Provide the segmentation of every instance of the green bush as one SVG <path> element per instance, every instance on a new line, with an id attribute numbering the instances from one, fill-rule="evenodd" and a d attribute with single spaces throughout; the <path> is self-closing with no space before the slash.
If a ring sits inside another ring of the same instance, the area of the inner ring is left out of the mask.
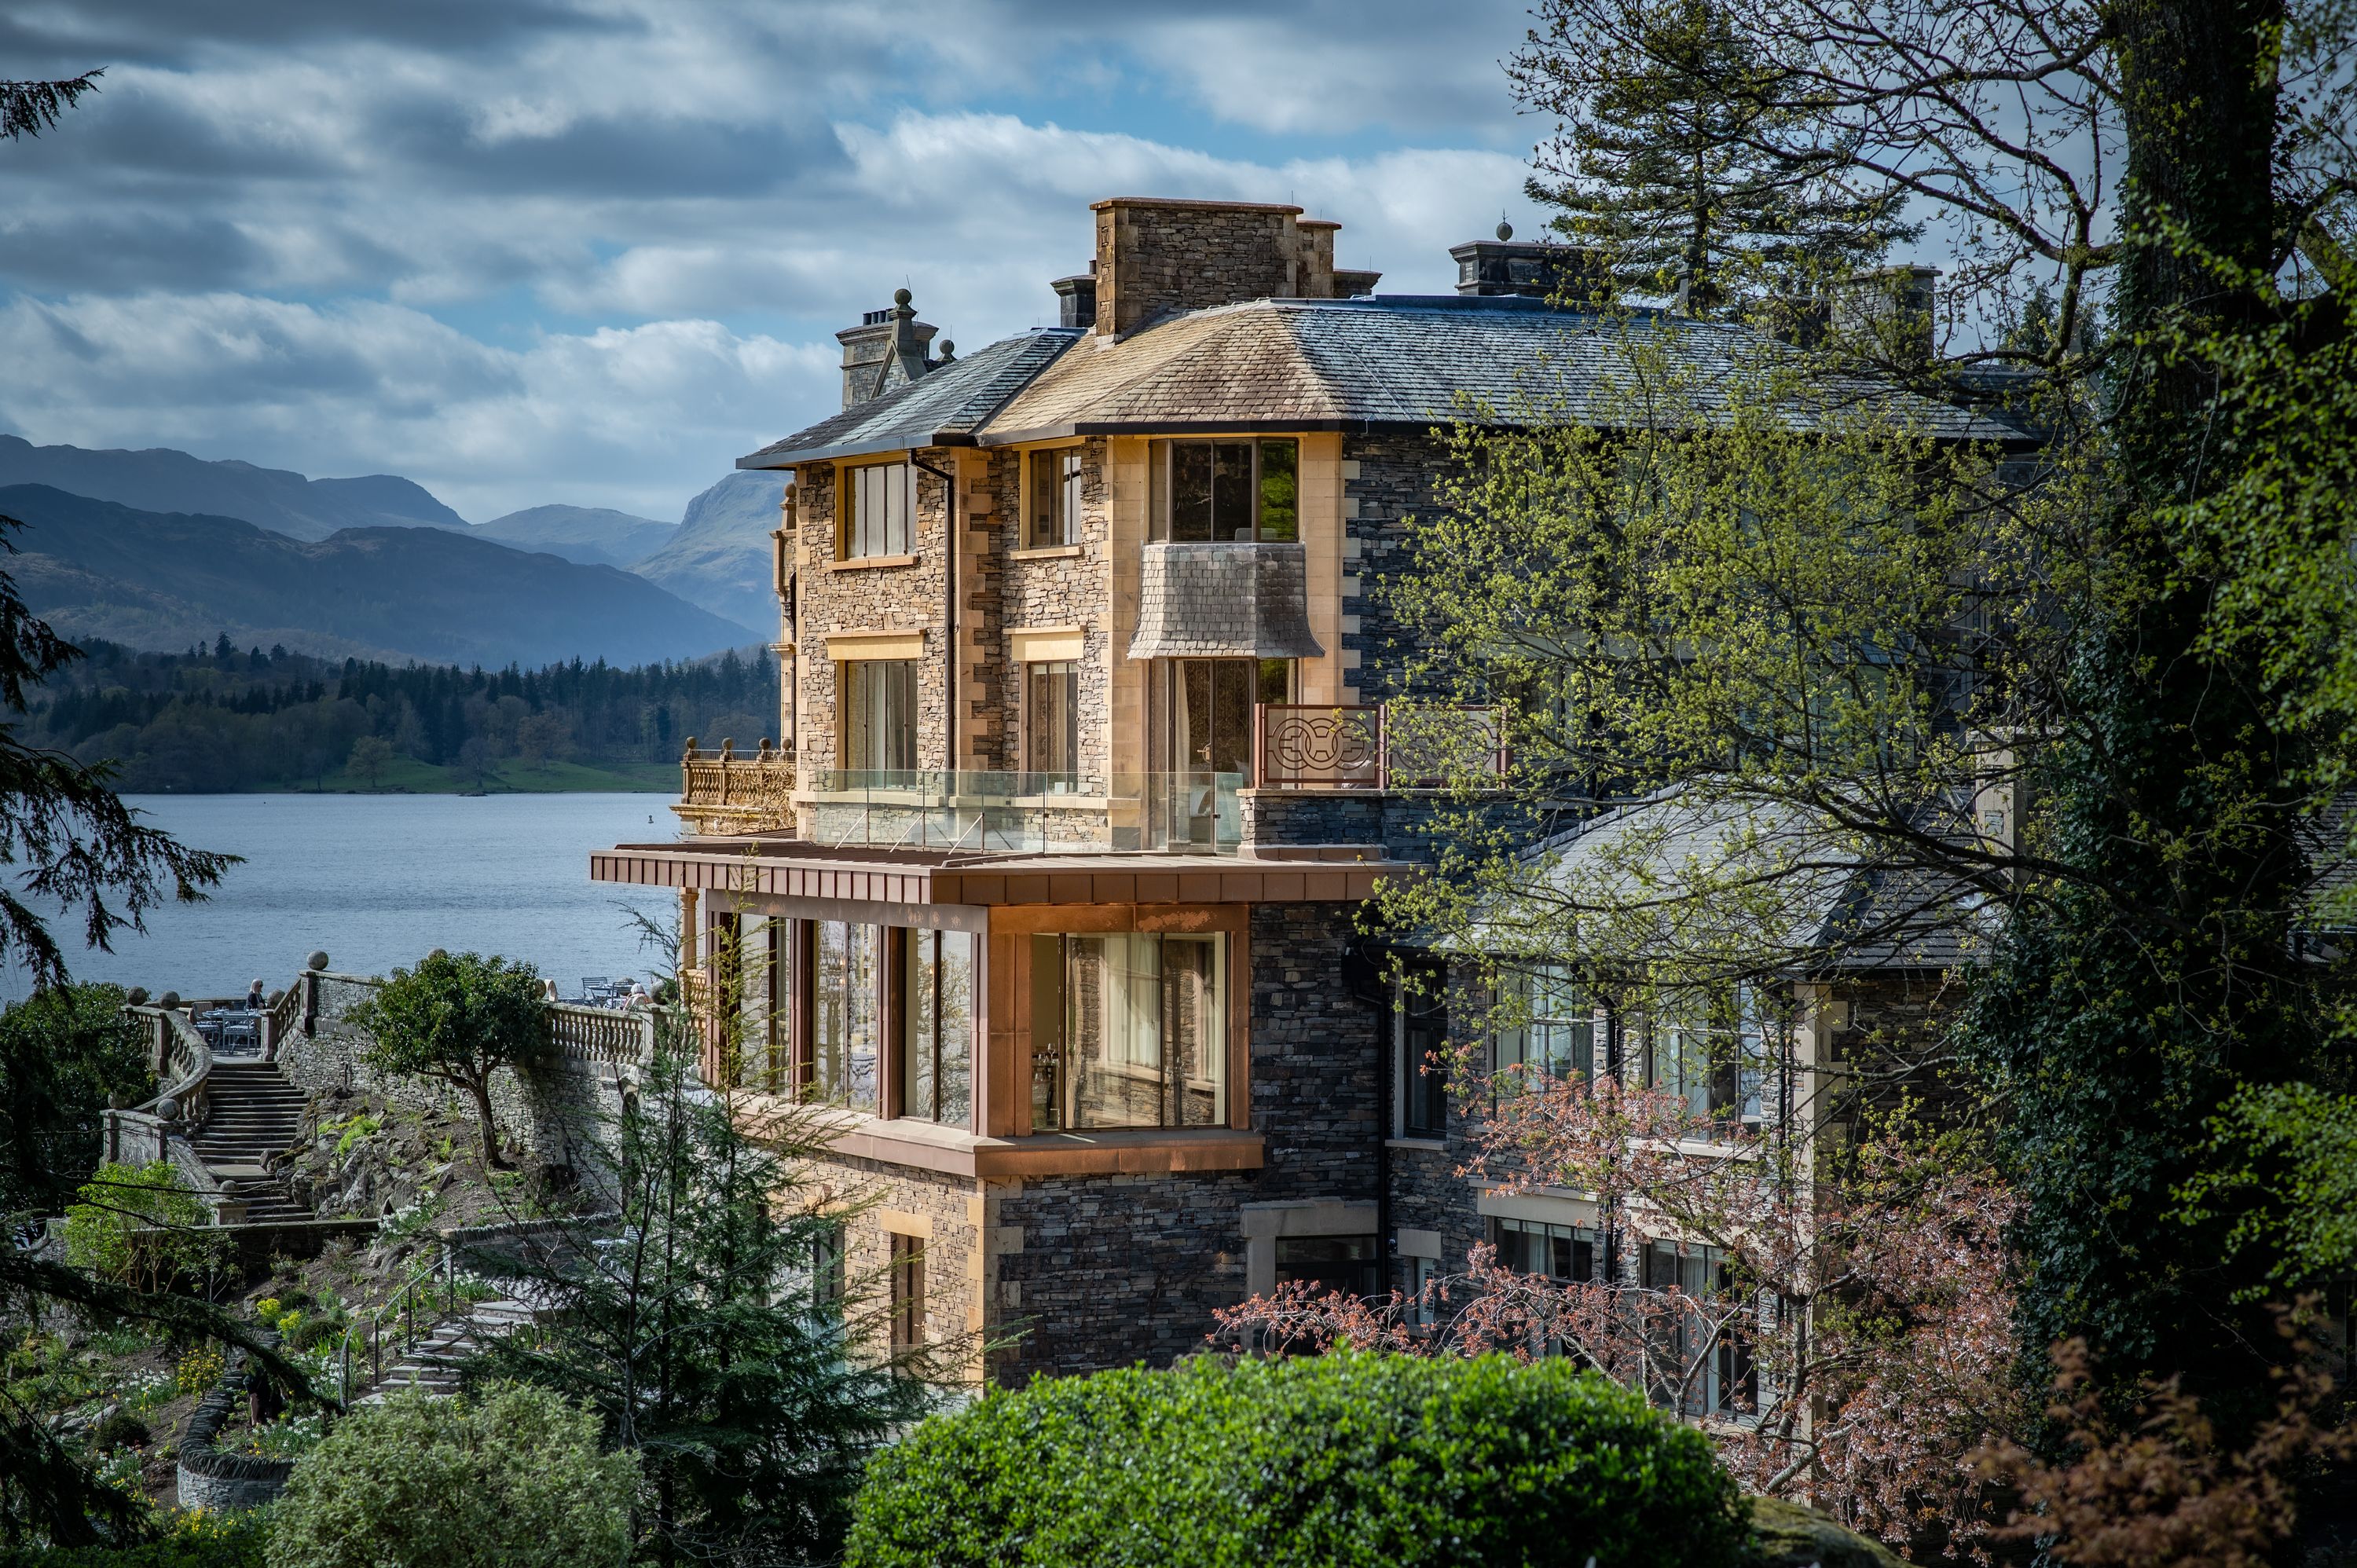
<path id="1" fill-rule="evenodd" d="M 354 1412 L 298 1463 L 275 1511 L 267 1554 L 268 1568 L 590 1568 L 623 1563 L 630 1545 L 630 1511 L 639 1476 L 635 1455 L 600 1452 L 598 1418 L 543 1390 L 495 1385 L 479 1401 L 433 1400 L 413 1391 Z"/>
<path id="2" fill-rule="evenodd" d="M 337 1344 L 349 1328 L 346 1320 L 323 1316 L 305 1316 L 286 1336 L 288 1347 L 297 1351 L 311 1351 L 322 1346 Z"/>
<path id="3" fill-rule="evenodd" d="M 110 1451 L 123 1446 L 145 1447 L 153 1438 L 146 1424 L 133 1413 L 118 1410 L 109 1414 L 96 1425 L 91 1434 L 91 1443 L 101 1451 Z"/>
<path id="4" fill-rule="evenodd" d="M 853 1568 L 942 1564 L 1252 1565 L 1498 1563 L 1713 1568 L 1741 1563 L 1749 1537 L 1737 1489 L 1701 1434 L 1656 1414 L 1633 1392 L 1558 1359 L 1527 1366 L 1496 1356 L 1469 1360 L 1344 1353 L 1281 1361 L 1198 1360 L 1166 1372 L 1132 1369 L 1041 1383 L 931 1419 L 875 1461 L 858 1499 L 845 1561 Z"/>
<path id="5" fill-rule="evenodd" d="M 79 1200 L 67 1208 L 65 1234 L 68 1262 L 140 1290 L 160 1291 L 182 1275 L 199 1275 L 226 1254 L 226 1240 L 179 1171 L 167 1160 L 139 1166 L 108 1162 L 77 1191 Z"/>
<path id="6" fill-rule="evenodd" d="M 0 1551 L 0 1568 L 264 1568 L 271 1510 L 267 1509 L 229 1513 L 189 1512 L 174 1515 L 159 1539 L 124 1547 L 29 1548 Z"/>

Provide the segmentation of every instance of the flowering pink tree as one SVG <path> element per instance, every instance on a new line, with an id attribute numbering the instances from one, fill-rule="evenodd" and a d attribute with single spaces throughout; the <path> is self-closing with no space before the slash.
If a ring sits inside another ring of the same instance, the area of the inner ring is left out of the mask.
<path id="1" fill-rule="evenodd" d="M 1975 1450 L 2022 1414 L 2010 1383 L 2009 1292 L 2001 1240 L 2014 1200 L 1960 1140 L 1926 1138 L 1900 1115 L 1847 1147 L 1799 1144 L 1782 1133 L 1699 1119 L 1684 1100 L 1598 1078 L 1593 1085 L 1511 1069 L 1488 1080 L 1497 1102 L 1478 1120 L 1476 1169 L 1504 1190 L 1571 1189 L 1593 1198 L 1609 1240 L 1589 1280 L 1566 1280 L 1501 1267 L 1492 1248 L 1476 1247 L 1466 1272 L 1432 1282 L 1418 1294 L 1365 1300 L 1290 1285 L 1222 1314 L 1213 1339 L 1249 1352 L 1318 1350 L 1337 1343 L 1415 1354 L 1574 1355 L 1709 1429 L 1731 1468 L 1755 1491 L 1801 1498 L 1894 1543 L 1915 1541 L 1985 1563 L 1989 1536 Z M 1650 1247 L 1705 1262 L 1683 1284 L 1650 1283 L 1634 1260 Z"/>

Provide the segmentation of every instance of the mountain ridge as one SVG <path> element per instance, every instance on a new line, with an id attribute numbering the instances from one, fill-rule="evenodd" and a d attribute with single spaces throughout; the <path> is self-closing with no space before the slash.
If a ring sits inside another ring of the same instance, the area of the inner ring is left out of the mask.
<path id="1" fill-rule="evenodd" d="M 496 666 L 561 662 L 576 657 L 631 663 L 700 657 L 754 641 L 745 628 L 684 602 L 647 579 L 612 566 L 584 564 L 442 527 L 381 526 L 342 529 L 320 541 L 299 541 L 240 518 L 183 511 L 153 512 L 42 485 L 0 486 L 0 513 L 25 522 L 6 567 L 31 607 L 68 637 L 90 636 L 170 652 L 227 634 L 241 646 L 285 645 L 317 654 Z"/>

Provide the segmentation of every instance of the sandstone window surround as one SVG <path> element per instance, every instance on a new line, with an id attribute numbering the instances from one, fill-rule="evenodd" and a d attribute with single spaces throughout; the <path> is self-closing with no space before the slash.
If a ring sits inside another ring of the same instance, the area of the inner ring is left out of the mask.
<path id="1" fill-rule="evenodd" d="M 1084 447 L 1073 446 L 1031 451 L 1026 455 L 1023 474 L 1024 506 L 1021 547 L 1027 551 L 1079 546 L 1082 540 Z"/>
<path id="2" fill-rule="evenodd" d="M 1372 1295 L 1380 1286 L 1383 1262 L 1378 1228 L 1380 1208 L 1375 1199 L 1318 1199 L 1249 1202 L 1241 1206 L 1241 1226 L 1245 1242 L 1247 1294 L 1268 1295 L 1285 1280 L 1315 1280 L 1331 1288 Z"/>
<path id="3" fill-rule="evenodd" d="M 1237 438 L 1208 440 L 1156 440 L 1148 446 L 1148 540 L 1156 542 L 1299 542 L 1299 443 L 1294 439 Z"/>
<path id="4" fill-rule="evenodd" d="M 890 1348 L 896 1353 L 908 1351 L 925 1343 L 928 1335 L 925 1268 L 926 1238 L 888 1228 L 889 1285 Z"/>
<path id="5" fill-rule="evenodd" d="M 902 557 L 911 554 L 915 502 L 915 468 L 905 461 L 865 465 L 846 470 L 840 484 L 836 552 L 838 560 Z"/>

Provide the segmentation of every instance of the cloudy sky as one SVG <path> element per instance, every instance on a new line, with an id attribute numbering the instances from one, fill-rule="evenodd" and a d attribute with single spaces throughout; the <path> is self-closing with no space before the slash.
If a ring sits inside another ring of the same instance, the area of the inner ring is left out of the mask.
<path id="1" fill-rule="evenodd" d="M 104 66 L 103 89 L 38 141 L 0 145 L 0 425 L 38 443 L 179 448 L 324 475 L 407 474 L 473 520 L 554 500 L 671 518 L 736 456 L 824 413 L 837 400 L 834 333 L 902 286 L 962 349 L 1054 317 L 1048 279 L 1083 267 L 1092 241 L 1087 202 L 1114 193 L 1291 200 L 1342 223 L 1337 259 L 1385 273 L 1384 291 L 1445 291 L 1454 279 L 1445 249 L 1510 216 L 1530 230 L 1521 171 L 1542 126 L 1514 111 L 1499 64 L 1526 25 L 1520 5 L 1495 0 L 1164 4 L 673 0 L 13 0 L 0 10 L 0 78 L 44 78 Z"/>

